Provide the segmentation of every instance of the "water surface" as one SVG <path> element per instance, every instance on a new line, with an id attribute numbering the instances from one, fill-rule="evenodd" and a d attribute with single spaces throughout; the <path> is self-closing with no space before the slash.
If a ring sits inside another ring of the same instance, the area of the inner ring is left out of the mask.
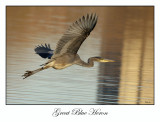
<path id="1" fill-rule="evenodd" d="M 153 7 L 7 7 L 7 42 L 7 79 L 6 103 L 9 104 L 153 104 L 154 101 L 153 96 L 153 23 Z M 86 13 L 93 13 L 97 13 L 99 17 L 97 25 L 91 34 L 82 45 L 78 53 L 84 61 L 87 61 L 89 57 L 96 56 L 101 56 L 105 58 L 112 59 L 116 61 L 115 63 L 95 63 L 95 66 L 91 68 L 87 68 L 75 65 L 62 70 L 56 70 L 51 68 L 38 73 L 24 80 L 22 79 L 21 75 L 23 75 L 26 70 L 33 70 L 39 68 L 41 64 L 45 63 L 47 60 L 42 58 L 35 54 L 34 49 L 36 45 L 49 43 L 52 49 L 56 49 L 56 44 L 70 24 Z"/>

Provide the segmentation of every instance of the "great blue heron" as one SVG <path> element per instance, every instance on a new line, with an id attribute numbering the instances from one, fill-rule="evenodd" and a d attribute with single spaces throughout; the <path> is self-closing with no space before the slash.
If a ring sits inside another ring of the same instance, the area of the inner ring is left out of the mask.
<path id="1" fill-rule="evenodd" d="M 63 69 L 72 65 L 75 64 L 85 67 L 93 67 L 94 65 L 94 61 L 101 62 L 115 62 L 112 60 L 106 59 L 99 57 L 92 57 L 88 59 L 88 63 L 85 62 L 81 60 L 79 55 L 77 53 L 81 45 L 84 41 L 90 34 L 90 33 L 94 28 L 97 22 L 98 16 L 95 14 L 88 14 L 85 16 L 83 16 L 71 25 L 67 30 L 62 37 L 58 42 L 55 50 L 53 55 L 53 50 L 50 49 L 50 45 L 40 46 L 35 49 L 36 53 L 37 51 L 39 55 L 44 58 L 49 58 L 48 62 L 44 64 L 43 65 L 41 68 L 31 71 L 25 71 L 27 72 L 23 75 L 24 79 L 38 72 L 51 67 L 55 69 Z"/>

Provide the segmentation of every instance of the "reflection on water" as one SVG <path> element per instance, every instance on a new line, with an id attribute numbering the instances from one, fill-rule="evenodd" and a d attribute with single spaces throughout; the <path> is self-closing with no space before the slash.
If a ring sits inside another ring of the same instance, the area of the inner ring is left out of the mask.
<path id="1" fill-rule="evenodd" d="M 153 7 L 7 7 L 7 104 L 154 104 L 153 93 Z M 39 44 L 50 43 L 52 49 L 55 49 L 57 42 L 70 24 L 83 15 L 91 12 L 96 12 L 99 16 L 98 22 L 94 30 L 83 44 L 78 52 L 82 59 L 86 61 L 89 57 L 96 56 L 100 56 L 117 61 L 115 63 L 95 64 L 94 68 L 87 68 L 74 65 L 62 70 L 48 69 L 38 73 L 24 80 L 22 79 L 21 75 L 27 70 L 33 70 L 39 68 L 41 64 L 47 62 L 34 53 L 34 47 Z"/>

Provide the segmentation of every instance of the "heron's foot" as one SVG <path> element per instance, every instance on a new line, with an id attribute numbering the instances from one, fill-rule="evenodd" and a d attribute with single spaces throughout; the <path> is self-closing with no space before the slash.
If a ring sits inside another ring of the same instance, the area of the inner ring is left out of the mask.
<path id="1" fill-rule="evenodd" d="M 33 71 L 26 71 L 26 73 L 23 73 L 25 74 L 21 76 L 25 78 L 22 79 L 24 79 L 32 75 L 33 73 Z"/>

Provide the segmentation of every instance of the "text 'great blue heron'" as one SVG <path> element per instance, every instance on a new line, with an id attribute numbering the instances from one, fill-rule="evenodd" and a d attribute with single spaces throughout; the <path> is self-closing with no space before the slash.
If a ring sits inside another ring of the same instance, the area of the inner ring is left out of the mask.
<path id="1" fill-rule="evenodd" d="M 56 48 L 53 55 L 53 50 L 51 50 L 50 45 L 45 44 L 45 46 L 42 45 L 35 48 L 35 52 L 44 58 L 49 58 L 48 62 L 44 64 L 43 65 L 41 68 L 31 71 L 25 71 L 27 72 L 23 75 L 24 79 L 38 72 L 51 67 L 55 69 L 63 69 L 72 65 L 75 64 L 85 67 L 93 67 L 94 63 L 93 63 L 94 61 L 101 62 L 115 62 L 112 60 L 106 59 L 99 57 L 92 57 L 88 59 L 88 63 L 85 62 L 81 60 L 79 55 L 77 53 L 81 45 L 84 41 L 90 34 L 90 33 L 94 28 L 97 22 L 97 20 L 98 18 L 96 14 L 88 14 L 85 16 L 83 16 L 71 25 L 64 34 L 57 44 Z"/>

